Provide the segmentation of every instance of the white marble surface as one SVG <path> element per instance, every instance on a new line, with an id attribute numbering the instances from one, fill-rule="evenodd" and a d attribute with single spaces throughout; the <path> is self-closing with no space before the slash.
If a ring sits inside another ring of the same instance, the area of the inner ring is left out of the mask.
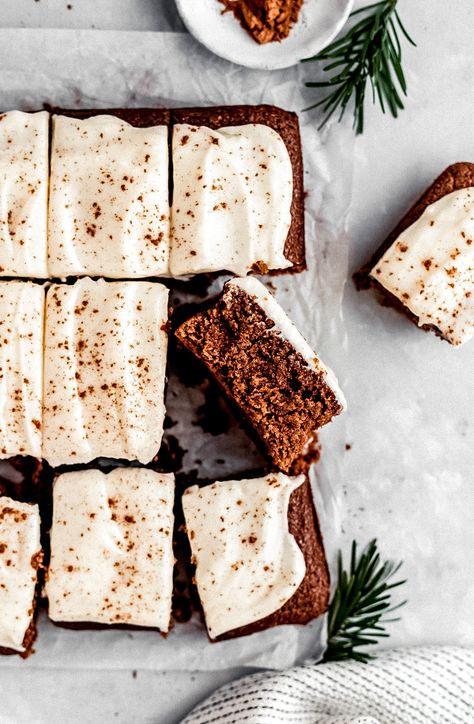
<path id="1" fill-rule="evenodd" d="M 469 534 L 466 512 L 473 508 L 472 490 L 459 477 L 459 457 L 466 475 L 472 475 L 472 429 L 473 383 L 466 370 L 472 370 L 474 344 L 457 351 L 417 330 L 391 310 L 379 310 L 371 294 L 357 294 L 350 283 L 346 287 L 343 311 L 345 327 L 346 370 L 341 382 L 351 386 L 351 411 L 346 417 L 343 435 L 352 448 L 335 456 L 336 442 L 328 437 L 323 465 L 326 476 L 335 471 L 346 480 L 335 499 L 347 543 L 355 535 L 363 542 L 376 534 L 386 555 L 405 559 L 409 601 L 401 623 L 392 629 L 392 642 L 404 645 L 444 642 L 473 644 L 474 637 L 469 608 L 472 603 L 472 576 L 466 576 L 466 561 L 457 557 Z M 451 161 L 474 159 L 474 135 L 472 131 L 474 57 L 472 49 L 473 6 L 471 0 L 447 4 L 442 0 L 400 0 L 400 12 L 419 47 L 406 49 L 405 60 L 409 84 L 407 108 L 397 121 L 369 110 L 365 135 L 357 140 L 353 176 L 344 180 L 354 188 L 346 229 L 351 239 L 350 271 L 357 268 L 419 192 Z M 27 707 L 22 714 L 0 702 L 1 723 L 38 722 L 178 722 L 191 705 L 219 684 L 238 675 L 240 670 L 198 673 L 158 673 L 142 671 L 80 672 L 3 669 L 0 688 L 15 687 Z M 17 0 L 13 3 L 2 0 L 0 22 L 3 27 L 57 27 L 152 30 L 180 29 L 171 2 L 104 0 L 99 4 L 86 0 L 67 3 L 56 0 Z M 422 353 L 427 373 L 406 385 L 402 369 L 389 365 L 395 347 L 407 366 L 418 365 Z M 400 403 L 396 410 L 374 405 L 368 412 L 367 401 L 373 399 L 375 387 L 382 401 L 396 388 Z M 386 440 L 392 436 L 400 451 L 397 466 L 387 454 Z M 380 487 L 366 485 L 368 463 L 379 475 Z M 385 496 L 385 516 L 374 516 L 372 502 Z M 372 365 L 370 380 L 362 373 L 369 357 Z M 386 481 L 395 478 L 399 484 L 398 492 Z M 63 691 L 64 697 L 52 696 L 52 691 Z M 446 555 L 433 554 L 442 549 Z"/>

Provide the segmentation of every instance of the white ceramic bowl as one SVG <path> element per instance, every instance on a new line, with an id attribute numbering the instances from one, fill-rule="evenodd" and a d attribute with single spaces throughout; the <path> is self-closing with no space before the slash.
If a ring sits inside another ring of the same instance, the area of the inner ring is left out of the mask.
<path id="1" fill-rule="evenodd" d="M 260 45 L 251 38 L 231 12 L 222 13 L 224 6 L 217 0 L 176 0 L 176 6 L 185 26 L 194 37 L 210 50 L 219 56 L 240 65 L 251 68 L 269 70 L 285 68 L 294 65 L 304 58 L 314 55 L 324 48 L 334 38 L 344 25 L 352 8 L 354 0 L 306 0 L 303 4 L 297 24 L 293 26 L 288 37 L 282 41 Z"/>

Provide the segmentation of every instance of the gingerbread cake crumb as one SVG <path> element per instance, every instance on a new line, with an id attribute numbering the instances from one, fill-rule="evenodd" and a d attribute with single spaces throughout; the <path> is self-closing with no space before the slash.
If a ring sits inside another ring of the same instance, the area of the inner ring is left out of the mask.
<path id="1" fill-rule="evenodd" d="M 223 12 L 232 12 L 244 29 L 257 43 L 262 44 L 273 42 L 279 42 L 288 36 L 293 25 L 297 22 L 301 8 L 304 0 L 218 0 L 224 7 Z"/>

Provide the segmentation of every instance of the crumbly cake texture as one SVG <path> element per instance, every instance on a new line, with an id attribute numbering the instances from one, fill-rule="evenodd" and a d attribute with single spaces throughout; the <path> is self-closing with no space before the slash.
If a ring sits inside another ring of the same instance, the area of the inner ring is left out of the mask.
<path id="1" fill-rule="evenodd" d="M 174 476 L 142 468 L 115 468 L 107 474 L 97 470 L 84 470 L 61 474 L 55 480 L 53 490 L 53 518 L 51 532 L 51 555 L 46 584 L 50 619 L 59 623 L 112 625 L 116 624 L 158 629 L 166 633 L 170 626 L 174 560 L 172 543 L 173 533 Z"/>
<path id="2" fill-rule="evenodd" d="M 291 222 L 284 248 L 284 256 L 293 264 L 284 272 L 299 272 L 306 269 L 304 226 L 303 160 L 298 118 L 296 114 L 273 106 L 265 105 L 243 106 L 230 106 L 175 109 L 171 111 L 171 122 L 173 126 L 177 124 L 187 124 L 195 126 L 204 126 L 216 130 L 225 127 L 249 124 L 260 124 L 267 125 L 279 134 L 283 140 L 288 151 L 293 171 L 293 193 L 291 207 Z M 259 273 L 267 273 L 268 269 L 261 268 L 254 270 Z"/>
<path id="3" fill-rule="evenodd" d="M 165 411 L 164 396 L 167 345 L 168 291 L 163 285 L 144 281 L 113 282 L 93 281 L 86 277 L 71 285 L 53 285 L 48 289 L 46 307 L 43 421 L 43 457 L 53 466 L 88 463 L 99 457 L 140 461 L 145 464 L 150 462 L 158 452 L 161 443 Z"/>
<path id="4" fill-rule="evenodd" d="M 38 571 L 41 566 L 43 556 L 40 539 L 40 519 L 38 506 L 18 501 L 6 496 L 0 496 L 0 655 L 18 654 L 24 658 L 31 653 L 36 634 L 36 593 L 38 578 Z"/>
<path id="5" fill-rule="evenodd" d="M 45 278 L 48 276 L 46 255 L 47 239 L 47 217 L 49 170 L 49 114 L 44 111 L 33 113 L 25 113 L 18 111 L 12 111 L 0 115 L 0 163 L 2 171 L 0 189 L 0 276 Z"/>
<path id="6" fill-rule="evenodd" d="M 263 451 L 275 467 L 285 472 L 289 471 L 294 460 L 304 453 L 314 436 L 315 432 L 343 410 L 344 404 L 334 387 L 330 385 L 323 367 L 311 367 L 290 341 L 281 334 L 273 319 L 269 318 L 253 296 L 231 282 L 225 286 L 223 295 L 208 308 L 196 314 L 178 328 L 175 333 L 180 342 L 198 358 L 215 378 L 250 428 Z"/>
<path id="7" fill-rule="evenodd" d="M 359 290 L 371 287 L 377 291 L 384 303 L 397 309 L 403 313 L 417 325 L 420 319 L 396 296 L 386 289 L 370 273 L 377 265 L 380 260 L 384 255 L 397 240 L 401 234 L 418 221 L 427 208 L 447 195 L 459 190 L 474 186 L 474 163 L 466 162 L 459 162 L 448 167 L 441 173 L 404 216 L 369 260 L 359 271 L 354 274 L 354 283 Z M 438 328 L 432 324 L 422 324 L 421 329 L 434 331 L 438 336 L 442 336 Z"/>
<path id="8" fill-rule="evenodd" d="M 291 493 L 304 482 L 304 476 L 291 478 L 281 473 L 273 473 L 262 478 L 226 481 L 219 481 L 205 487 L 193 486 L 185 491 L 182 501 L 188 534 L 195 564 L 195 580 L 204 612 L 209 638 L 215 638 L 236 628 L 256 622 L 280 609 L 294 594 L 304 578 L 306 568 L 303 554 L 288 530 L 288 507 Z"/>
<path id="9" fill-rule="evenodd" d="M 2 397 L 0 407 L 0 459 L 7 459 L 16 455 L 41 457 L 42 441 L 42 394 L 43 386 L 42 371 L 43 346 L 44 336 L 43 331 L 45 296 L 44 288 L 37 283 L 16 281 L 0 281 L 0 361 Z"/>
<path id="10" fill-rule="evenodd" d="M 290 624 L 306 624 L 326 611 L 329 603 L 329 573 L 317 516 L 314 506 L 310 484 L 308 478 L 301 476 L 301 481 L 297 480 L 298 485 L 290 495 L 288 509 L 288 528 L 304 558 L 305 568 L 304 575 L 297 589 L 281 607 L 257 621 L 237 627 L 211 639 L 217 641 L 250 634 L 279 625 Z M 279 474 L 270 474 L 259 480 L 263 485 L 266 479 L 278 480 Z M 192 529 L 192 521 L 187 518 L 188 535 Z M 225 517 L 227 513 L 224 507 L 221 514 Z M 184 506 L 186 502 L 186 493 L 183 499 Z M 253 543 L 251 538 L 249 544 L 250 549 Z M 242 480 L 242 487 L 248 481 Z"/>

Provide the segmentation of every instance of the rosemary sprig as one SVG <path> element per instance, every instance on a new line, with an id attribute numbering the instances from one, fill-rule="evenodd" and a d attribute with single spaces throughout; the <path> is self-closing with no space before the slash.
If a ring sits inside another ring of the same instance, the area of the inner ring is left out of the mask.
<path id="1" fill-rule="evenodd" d="M 358 557 L 356 541 L 352 543 L 350 567 L 349 573 L 344 569 L 341 552 L 338 559 L 338 584 L 330 605 L 328 619 L 328 642 L 323 661 L 336 661 L 350 658 L 365 663 L 375 657 L 360 648 L 376 644 L 380 638 L 388 638 L 384 625 L 399 619 L 383 617 L 404 605 L 406 601 L 391 606 L 391 590 L 405 583 L 405 580 L 390 582 L 403 563 L 381 562 L 375 538 L 369 543 Z"/>
<path id="2" fill-rule="evenodd" d="M 403 108 L 402 95 L 407 95 L 407 86 L 402 67 L 402 54 L 399 32 L 413 45 L 416 45 L 407 32 L 403 25 L 396 8 L 397 0 L 383 0 L 354 11 L 350 17 L 363 16 L 343 37 L 335 41 L 318 54 L 301 62 L 330 61 L 322 69 L 327 72 L 335 71 L 329 80 L 318 82 L 305 82 L 306 87 L 330 89 L 330 93 L 305 110 L 322 106 L 325 114 L 320 127 L 324 125 L 339 107 L 339 121 L 343 117 L 350 100 L 353 98 L 354 108 L 354 128 L 357 134 L 362 133 L 364 128 L 364 106 L 368 81 L 372 90 L 372 99 L 374 103 L 378 100 L 383 113 L 387 107 L 395 119 Z"/>

